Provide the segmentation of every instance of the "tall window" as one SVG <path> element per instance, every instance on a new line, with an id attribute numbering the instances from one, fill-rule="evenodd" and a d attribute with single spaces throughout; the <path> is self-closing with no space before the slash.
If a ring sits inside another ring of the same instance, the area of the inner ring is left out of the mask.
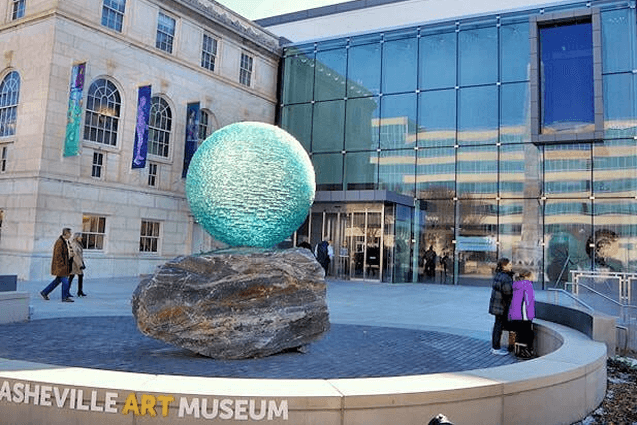
<path id="1" fill-rule="evenodd" d="M 5 145 L 0 147 L 0 173 L 2 173 L 6 172 L 7 167 L 8 147 L 9 146 Z"/>
<path id="2" fill-rule="evenodd" d="M 105 235 L 105 227 L 106 217 L 94 215 L 83 215 L 82 234 L 84 249 L 91 250 L 103 250 Z"/>
<path id="3" fill-rule="evenodd" d="M 157 175 L 158 165 L 155 163 L 149 162 L 148 167 L 148 185 L 154 188 L 157 184 Z"/>
<path id="4" fill-rule="evenodd" d="M 120 32 L 122 31 L 123 18 L 125 12 L 126 0 L 103 0 L 102 15 L 102 25 L 117 31 Z"/>
<path id="5" fill-rule="evenodd" d="M 16 130 L 17 114 L 17 107 L 19 99 L 20 83 L 20 76 L 16 71 L 12 71 L 4 78 L 0 84 L 0 137 L 9 136 L 14 135 Z"/>
<path id="6" fill-rule="evenodd" d="M 4 211 L 0 209 L 0 238 L 2 233 L 2 228 L 4 217 Z"/>
<path id="7" fill-rule="evenodd" d="M 13 0 L 12 9 L 12 20 L 15 20 L 23 17 L 25 13 L 25 10 L 26 0 Z"/>
<path id="8" fill-rule="evenodd" d="M 213 72 L 215 68 L 215 64 L 217 53 L 217 40 L 204 33 L 203 38 L 202 54 L 201 61 L 201 66 Z"/>
<path id="9" fill-rule="evenodd" d="M 169 153 L 170 135 L 172 121 L 172 114 L 168 104 L 162 97 L 154 96 L 151 100 L 149 123 L 149 129 L 148 152 L 150 154 L 168 158 Z"/>
<path id="10" fill-rule="evenodd" d="M 200 146 L 210 134 L 210 126 L 209 122 L 210 120 L 208 112 L 202 109 L 200 111 L 199 130 L 198 139 L 198 146 Z"/>
<path id="11" fill-rule="evenodd" d="M 173 44 L 175 33 L 175 19 L 172 18 L 166 15 L 159 11 L 157 29 L 156 43 L 156 47 L 160 49 L 169 53 L 172 53 Z"/>
<path id="12" fill-rule="evenodd" d="M 544 135 L 563 131 L 574 132 L 594 132 L 595 119 L 592 24 L 590 22 L 562 23 L 539 28 L 541 64 L 540 68 L 541 88 L 541 131 Z"/>
<path id="13" fill-rule="evenodd" d="M 140 245 L 139 252 L 158 252 L 159 233 L 160 227 L 160 222 L 153 221 L 147 220 L 142 220 L 141 224 L 140 241 Z"/>
<path id="14" fill-rule="evenodd" d="M 88 92 L 86 106 L 86 115 L 84 131 L 84 139 L 87 140 L 112 146 L 117 146 L 117 135 L 121 106 L 121 97 L 115 85 L 111 82 L 105 79 L 99 79 L 91 84 Z"/>
<path id="15" fill-rule="evenodd" d="M 103 160 L 103 153 L 98 152 L 94 152 L 93 154 L 92 169 L 92 177 L 97 178 L 101 178 L 102 176 Z"/>
<path id="16" fill-rule="evenodd" d="M 253 57 L 252 57 L 243 53 L 241 54 L 240 73 L 240 83 L 247 86 L 251 86 L 251 80 L 253 69 Z"/>

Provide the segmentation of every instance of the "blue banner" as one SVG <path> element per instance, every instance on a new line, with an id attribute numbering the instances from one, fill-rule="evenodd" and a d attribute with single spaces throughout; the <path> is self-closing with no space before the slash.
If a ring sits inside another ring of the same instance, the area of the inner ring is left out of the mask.
<path id="1" fill-rule="evenodd" d="M 81 104 L 84 84 L 86 63 L 82 63 L 73 66 L 71 76 L 70 87 L 69 104 L 67 114 L 67 122 L 64 149 L 64 157 L 78 155 L 80 150 L 80 128 L 82 109 Z"/>
<path id="2" fill-rule="evenodd" d="M 136 122 L 132 166 L 133 169 L 140 168 L 145 168 L 148 145 L 148 131 L 151 96 L 151 85 L 139 87 L 138 92 L 137 121 Z"/>
<path id="3" fill-rule="evenodd" d="M 199 102 L 187 104 L 187 111 L 185 143 L 183 169 L 182 174 L 182 178 L 186 178 L 190 162 L 198 146 L 199 137 L 198 132 L 199 132 L 200 112 L 199 114 L 200 106 Z"/>

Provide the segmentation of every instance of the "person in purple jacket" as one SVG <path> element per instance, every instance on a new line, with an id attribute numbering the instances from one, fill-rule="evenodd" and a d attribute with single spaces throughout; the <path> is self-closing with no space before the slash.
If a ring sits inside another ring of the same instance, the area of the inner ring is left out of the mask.
<path id="1" fill-rule="evenodd" d="M 508 318 L 510 329 L 516 331 L 516 343 L 525 344 L 526 349 L 523 348 L 521 355 L 524 357 L 531 357 L 533 352 L 532 350 L 534 337 L 532 322 L 535 316 L 535 302 L 533 285 L 530 279 L 532 273 L 528 270 L 519 270 L 516 279 L 512 285 L 512 295 L 511 302 L 508 313 Z"/>

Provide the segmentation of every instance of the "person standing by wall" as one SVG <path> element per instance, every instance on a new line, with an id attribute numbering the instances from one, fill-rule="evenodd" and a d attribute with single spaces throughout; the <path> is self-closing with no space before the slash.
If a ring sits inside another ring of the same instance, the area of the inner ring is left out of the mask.
<path id="1" fill-rule="evenodd" d="M 45 288 L 40 293 L 45 300 L 49 300 L 49 294 L 62 282 L 62 302 L 74 302 L 70 295 L 70 284 L 68 278 L 71 271 L 71 261 L 69 255 L 68 241 L 71 236 L 71 228 L 64 228 L 61 235 L 56 241 L 53 249 L 53 253 L 51 265 L 51 274 L 55 276 L 54 280 Z"/>
<path id="2" fill-rule="evenodd" d="M 492 289 L 489 306 L 489 313 L 495 316 L 495 320 L 492 333 L 492 346 L 491 353 L 497 355 L 504 355 L 508 354 L 507 348 L 501 348 L 500 342 L 504 325 L 505 325 L 512 296 L 512 289 L 513 279 L 512 264 L 508 258 L 501 258 L 497 264 L 493 280 Z"/>
<path id="3" fill-rule="evenodd" d="M 73 254 L 72 261 L 71 274 L 69 280 L 69 292 L 75 275 L 79 276 L 78 277 L 78 289 L 77 293 L 78 297 L 85 297 L 86 295 L 83 291 L 83 274 L 85 267 L 83 258 L 82 233 L 75 233 L 72 238 L 70 242 L 72 249 Z"/>

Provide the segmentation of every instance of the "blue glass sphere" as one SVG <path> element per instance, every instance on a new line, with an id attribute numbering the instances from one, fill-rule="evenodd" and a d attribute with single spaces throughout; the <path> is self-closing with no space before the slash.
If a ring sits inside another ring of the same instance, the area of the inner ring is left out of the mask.
<path id="1" fill-rule="evenodd" d="M 290 236 L 306 219 L 315 196 L 315 176 L 312 164 L 305 150 L 295 138 L 280 128 L 264 123 L 242 122 L 229 125 L 215 132 L 205 140 L 195 153 L 190 163 L 186 181 L 186 194 L 192 213 L 199 224 L 215 238 L 232 246 L 272 247 Z"/>

